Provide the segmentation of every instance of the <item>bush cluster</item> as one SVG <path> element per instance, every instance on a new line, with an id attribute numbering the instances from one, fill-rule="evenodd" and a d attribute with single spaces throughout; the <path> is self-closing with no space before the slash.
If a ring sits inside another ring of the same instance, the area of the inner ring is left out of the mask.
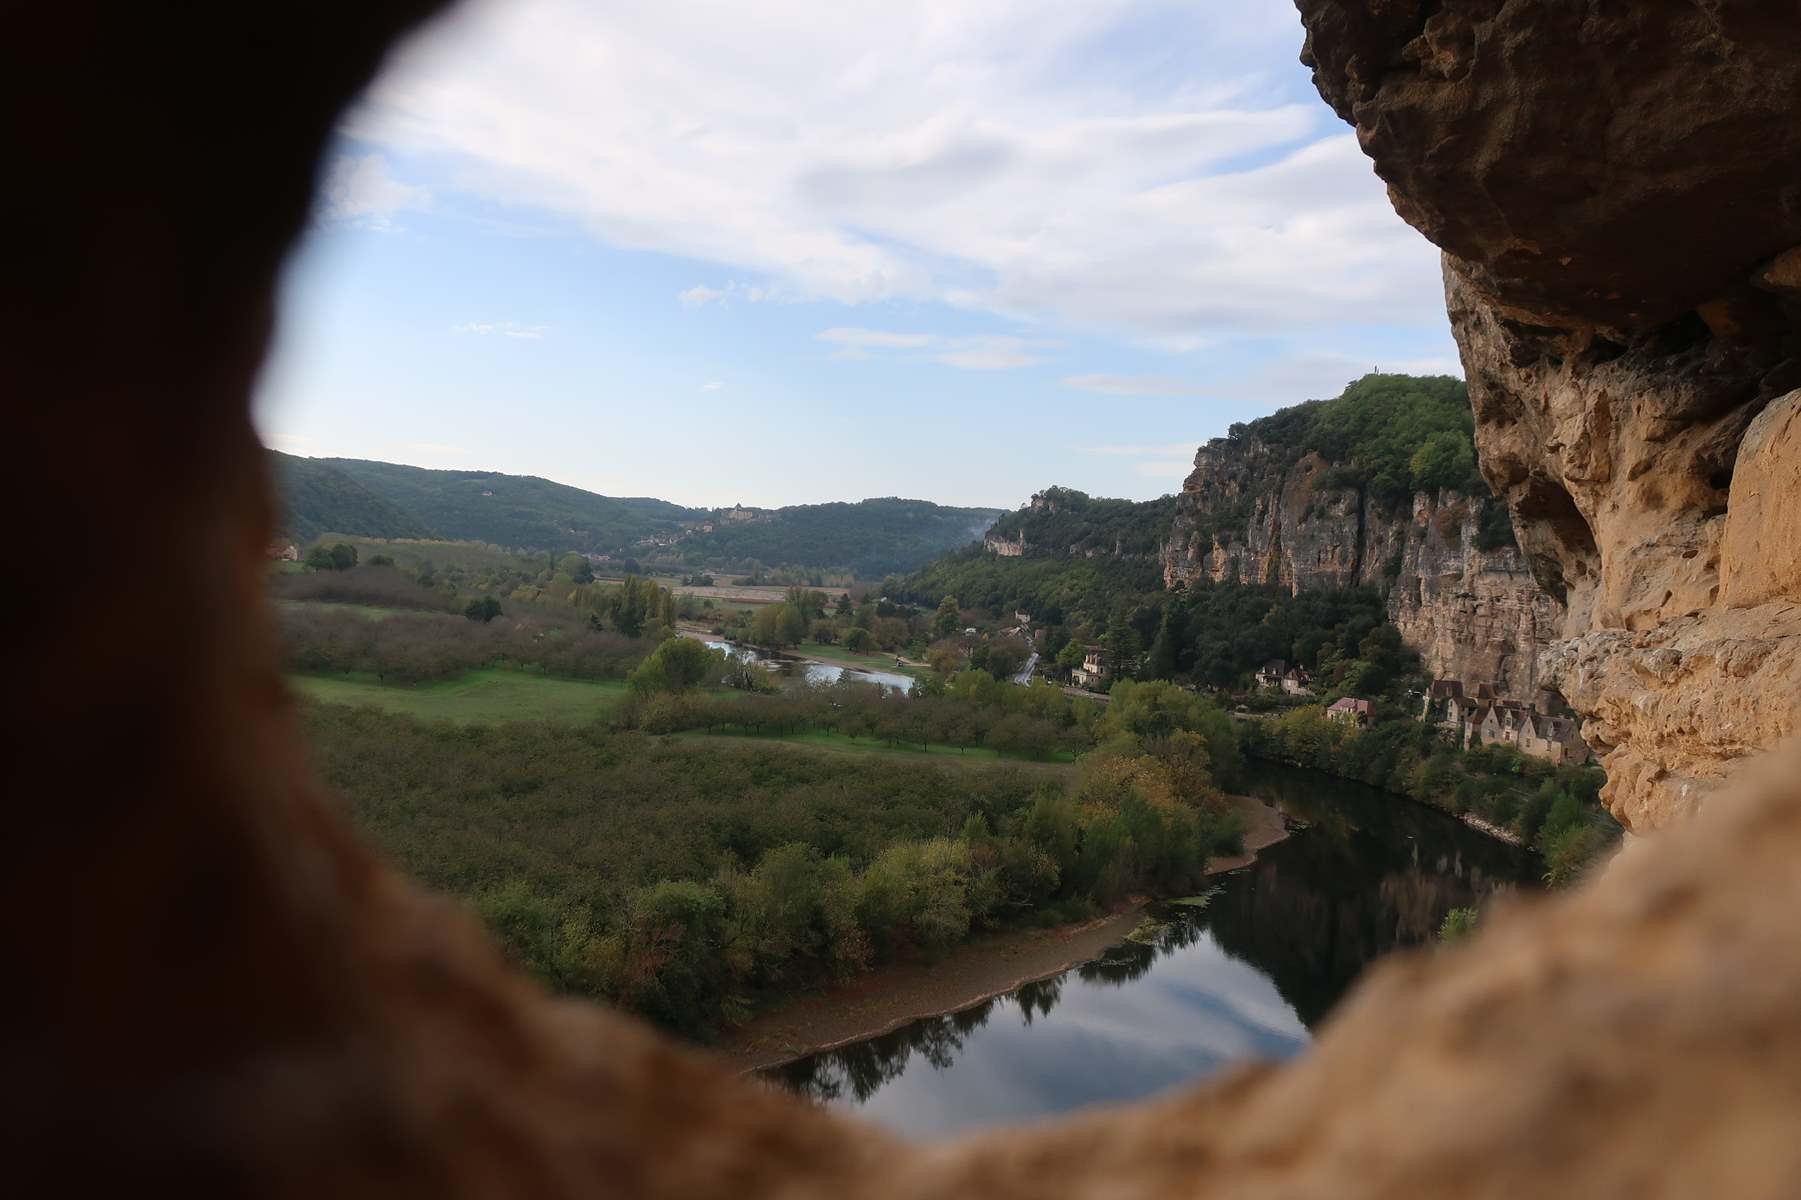
<path id="1" fill-rule="evenodd" d="M 399 612 L 377 621 L 355 611 L 322 605 L 289 605 L 279 613 L 288 669 L 304 673 L 362 673 L 383 682 L 409 684 L 454 678 L 480 666 L 504 665 L 575 679 L 621 679 L 652 651 L 652 642 L 595 630 L 574 620 L 558 621 L 542 614 L 472 622 L 448 614 Z"/>
<path id="2" fill-rule="evenodd" d="M 1293 709 L 1271 719 L 1243 722 L 1239 733 L 1246 754 L 1316 769 L 1369 784 L 1458 814 L 1471 813 L 1506 830 L 1544 855 L 1547 881 L 1558 887 L 1578 877 L 1584 867 L 1621 835 L 1619 827 L 1598 803 L 1604 774 L 1595 767 L 1557 766 L 1503 745 L 1458 750 L 1437 728 L 1393 713 L 1368 728 L 1328 721 L 1319 705 Z"/>
<path id="3" fill-rule="evenodd" d="M 1129 727 L 1108 730 L 1113 745 L 1084 759 L 1072 783 L 1010 768 L 942 767 L 926 762 L 902 771 L 875 771 L 861 758 L 646 737 L 638 732 L 523 724 L 471 728 L 424 724 L 367 709 L 313 704 L 308 711 L 311 740 L 327 780 L 346 797 L 352 817 L 403 869 L 470 902 L 524 967 L 558 990 L 609 999 L 677 1031 L 701 1032 L 740 1017 L 769 996 L 898 956 L 933 952 L 981 928 L 1071 917 L 1140 890 L 1181 891 L 1197 883 L 1209 854 L 1234 852 L 1242 843 L 1241 826 L 1215 802 L 1204 737 L 1178 730 L 1140 741 Z"/>

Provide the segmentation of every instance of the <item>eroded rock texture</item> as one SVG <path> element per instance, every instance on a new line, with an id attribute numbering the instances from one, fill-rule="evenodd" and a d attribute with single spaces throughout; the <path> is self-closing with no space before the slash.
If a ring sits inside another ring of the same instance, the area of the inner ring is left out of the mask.
<path id="1" fill-rule="evenodd" d="M 0 950 L 10 974 L 0 997 L 0 1138 L 13 1191 L 23 1195 L 709 1197 L 1564 1197 L 1792 1197 L 1801 1191 L 1801 964 L 1791 916 L 1801 905 L 1801 775 L 1708 805 L 1684 837 L 1647 840 L 1583 892 L 1496 918 L 1470 948 L 1391 961 L 1360 988 L 1301 1061 L 1154 1102 L 950 1146 L 917 1149 L 741 1081 L 616 1014 L 551 999 L 510 971 L 470 917 L 399 879 L 358 843 L 315 782 L 277 669 L 264 587 L 272 504 L 248 409 L 281 255 L 303 223 L 315 160 L 339 111 L 422 3 L 137 6 L 68 1 L 10 8 L 0 94 L 21 115 L 3 206 L 8 269 L 0 278 L 0 379 L 15 529 L 2 772 L 9 822 L 0 849 Z M 1749 423 L 1720 546 L 1762 536 L 1732 525 L 1737 512 L 1786 512 L 1789 421 Z M 1747 621 L 1792 579 L 1793 557 L 1776 553 L 1741 575 L 1727 560 L 1722 590 L 1745 588 Z"/>
<path id="2" fill-rule="evenodd" d="M 1509 545 L 1484 550 L 1477 544 L 1482 500 L 1448 492 L 1415 495 L 1406 510 L 1390 512 L 1355 488 L 1325 487 L 1330 464 L 1312 452 L 1288 466 L 1265 443 L 1248 438 L 1213 440 L 1200 448 L 1179 500 L 1162 554 L 1165 584 L 1232 581 L 1280 585 L 1293 591 L 1370 586 L 1387 592 L 1389 616 L 1432 675 L 1497 685 L 1507 694 L 1531 701 L 1539 686 L 1539 656 L 1562 630 L 1563 606 L 1537 582 L 1519 550 Z"/>
<path id="3" fill-rule="evenodd" d="M 1547 680 L 1589 718 L 1584 735 L 1607 756 L 1609 805 L 1630 828 L 1652 829 L 1686 812 L 1743 758 L 1801 727 L 1796 573 L 1766 565 L 1770 546 L 1801 538 L 1779 478 L 1793 483 L 1798 452 L 1789 423 L 1753 427 L 1762 412 L 1801 383 L 1801 125 L 1794 117 L 1801 86 L 1801 15 L 1792 3 L 1752 0 L 1616 5 L 1591 0 L 1352 4 L 1299 0 L 1319 90 L 1354 126 L 1402 215 L 1446 250 L 1447 303 L 1470 385 L 1482 471 L 1513 510 L 1518 537 L 1540 582 L 1567 607 L 1562 644 L 1545 661 Z M 1758 507 L 1731 539 L 1733 505 Z M 1644 656 L 1684 665 L 1645 673 Z"/>

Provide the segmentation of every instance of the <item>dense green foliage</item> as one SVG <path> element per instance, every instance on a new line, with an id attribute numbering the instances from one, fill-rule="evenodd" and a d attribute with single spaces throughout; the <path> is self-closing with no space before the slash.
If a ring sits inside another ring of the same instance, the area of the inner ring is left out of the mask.
<path id="1" fill-rule="evenodd" d="M 760 998 L 900 955 L 943 948 L 977 930 L 1011 922 L 1073 916 L 1137 890 L 1184 891 L 1199 881 L 1209 854 L 1234 851 L 1242 839 L 1237 819 L 1220 811 L 1209 773 L 1208 737 L 1176 726 L 1216 716 L 1151 699 L 1141 707 L 1146 729 L 1111 728 L 1107 747 L 1086 757 L 1072 783 L 1007 768 L 917 766 L 874 774 L 860 758 L 537 724 L 467 727 L 425 725 L 370 710 L 317 705 L 308 712 L 310 740 L 327 781 L 346 797 L 352 818 L 401 866 L 432 885 L 468 899 L 524 967 L 561 990 L 611 999 L 672 1028 L 699 1032 L 745 1014 Z"/>
<path id="2" fill-rule="evenodd" d="M 1240 735 L 1247 755 L 1292 763 L 1367 783 L 1458 814 L 1469 813 L 1539 849 L 1546 859 L 1547 881 L 1558 886 L 1572 881 L 1591 860 L 1620 837 L 1620 828 L 1597 802 L 1604 775 L 1597 767 L 1557 766 L 1503 745 L 1458 750 L 1436 726 L 1404 718 L 1379 721 L 1368 728 L 1327 720 L 1321 707 L 1314 705 L 1292 710 L 1272 719 L 1240 722 Z"/>
<path id="3" fill-rule="evenodd" d="M 1177 501 L 1174 494 L 1147 502 L 1091 497 L 1078 490 L 1052 486 L 1034 497 L 1030 504 L 996 519 L 991 534 L 1011 541 L 1024 537 L 1027 555 L 1078 556 L 1091 552 L 1102 555 L 1157 556 L 1168 536 Z"/>
<path id="4" fill-rule="evenodd" d="M 1104 619 L 1118 600 L 1162 592 L 1161 566 L 1155 559 L 1104 560 L 1100 559 L 1000 558 L 977 547 L 943 556 L 918 573 L 901 580 L 889 580 L 884 590 L 892 597 L 934 608 L 947 596 L 955 596 L 965 608 L 978 608 L 997 618 L 1018 609 L 1031 613 L 1035 619 L 1047 625 Z"/>
<path id="5" fill-rule="evenodd" d="M 1447 912 L 1438 930 L 1438 939 L 1441 943 L 1449 944 L 1465 940 L 1476 932 L 1480 914 L 1477 908 L 1470 907 L 1456 907 Z"/>
<path id="6" fill-rule="evenodd" d="M 683 695 L 720 682 L 728 673 L 728 657 L 693 638 L 673 637 L 665 641 L 633 670 L 627 681 L 634 696 L 640 699 L 666 695 Z"/>
<path id="7" fill-rule="evenodd" d="M 1234 440 L 1253 439 L 1275 449 L 1281 462 L 1287 465 L 1314 451 L 1335 468 L 1324 482 L 1329 486 L 1360 486 L 1385 507 L 1396 508 L 1415 492 L 1448 488 L 1483 496 L 1488 490 L 1475 469 L 1472 416 L 1465 382 L 1449 376 L 1422 377 L 1372 373 L 1353 383 L 1336 399 L 1303 403 L 1250 422 L 1231 425 L 1227 435 Z"/>
<path id="8" fill-rule="evenodd" d="M 390 566 L 366 565 L 345 570 L 274 575 L 270 586 L 276 598 L 285 600 L 367 605 L 386 608 L 446 612 L 455 606 L 439 592 L 419 585 L 413 576 Z"/>
<path id="9" fill-rule="evenodd" d="M 327 531 L 385 538 L 422 538 L 434 536 L 426 522 L 413 512 L 351 477 L 330 462 L 268 451 L 282 508 L 281 528 L 286 535 L 304 544 Z"/>
<path id="10" fill-rule="evenodd" d="M 504 665 L 574 679 L 618 679 L 624 677 L 653 650 L 653 643 L 592 629 L 573 612 L 560 620 L 548 612 L 476 624 L 450 615 L 399 612 L 379 622 L 351 609 L 322 604 L 293 604 L 281 609 L 282 637 L 289 669 L 297 672 L 369 675 L 379 682 L 406 683 L 452 679 L 478 667 Z"/>
<path id="11" fill-rule="evenodd" d="M 732 732 L 755 736 L 783 736 L 803 732 L 829 733 L 896 746 L 984 748 L 1003 754 L 1042 759 L 1089 749 L 1098 715 L 1091 701 L 1075 700 L 1046 681 L 1024 689 L 1001 685 L 987 672 L 971 671 L 955 675 L 947 685 L 912 696 L 863 684 L 847 674 L 834 684 L 800 686 L 765 695 L 668 695 L 623 709 L 618 720 L 656 734 L 684 731 Z"/>
<path id="12" fill-rule="evenodd" d="M 695 533 L 665 551 L 653 551 L 646 562 L 684 566 L 717 565 L 733 571 L 749 570 L 757 566 L 847 570 L 861 578 L 878 578 L 887 573 L 914 570 L 942 552 L 975 541 L 998 513 L 991 509 L 949 507 L 918 500 L 879 498 L 853 503 L 830 503 L 784 507 L 747 522 L 716 522 L 712 533 Z"/>
<path id="13" fill-rule="evenodd" d="M 1398 631 L 1388 623 L 1384 599 L 1371 590 L 1317 591 L 1292 595 L 1282 588 L 1207 583 L 1172 595 L 1164 606 L 1157 633 L 1172 642 L 1174 674 L 1213 687 L 1245 686 L 1260 664 L 1275 657 L 1305 667 L 1314 676 L 1317 689 L 1373 697 L 1390 692 L 1417 667 L 1417 658 L 1402 647 Z"/>
<path id="14" fill-rule="evenodd" d="M 477 668 L 451 678 L 417 683 L 382 683 L 367 675 L 289 675 L 289 685 L 297 694 L 333 704 L 364 706 L 424 721 L 446 721 L 464 725 L 527 720 L 541 720 L 586 725 L 608 717 L 628 695 L 624 681 L 564 679 L 534 671 L 497 667 Z"/>
<path id="15" fill-rule="evenodd" d="M 303 560 L 306 567 L 315 572 L 346 571 L 358 566 L 359 551 L 355 545 L 340 541 L 328 545 L 322 541 L 310 548 Z"/>

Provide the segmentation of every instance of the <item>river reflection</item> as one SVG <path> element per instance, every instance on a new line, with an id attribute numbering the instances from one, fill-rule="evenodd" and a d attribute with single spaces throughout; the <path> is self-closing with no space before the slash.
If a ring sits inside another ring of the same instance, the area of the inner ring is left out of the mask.
<path id="1" fill-rule="evenodd" d="M 825 1104 L 853 1109 L 898 1131 L 922 1137 L 945 1136 L 1103 1102 L 1129 1100 L 1207 1077 L 1236 1060 L 1294 1056 L 1368 963 L 1389 950 L 1430 940 L 1448 909 L 1473 903 L 1499 888 L 1532 885 L 1538 871 L 1532 856 L 1484 837 L 1451 818 L 1391 796 L 1306 772 L 1271 769 L 1256 783 L 1259 795 L 1282 802 L 1298 827 L 1289 840 L 1265 850 L 1253 866 L 1217 879 L 1203 907 L 1155 906 L 1151 915 L 1164 923 L 1140 941 L 1124 941 L 1099 960 L 959 1013 L 913 1023 L 893 1033 L 772 1070 L 769 1076 Z"/>

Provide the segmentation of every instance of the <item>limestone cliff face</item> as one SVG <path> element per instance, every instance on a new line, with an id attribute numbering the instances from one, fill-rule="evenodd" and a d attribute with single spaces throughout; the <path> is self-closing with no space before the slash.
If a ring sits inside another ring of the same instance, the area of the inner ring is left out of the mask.
<path id="1" fill-rule="evenodd" d="M 1739 762 L 1801 728 L 1801 441 L 1801 124 L 1793 116 L 1801 85 L 1795 5 L 1761 0 L 1606 6 L 1590 3 L 1402 3 L 1367 6 L 1300 0 L 1317 87 L 1357 132 L 1402 215 L 1446 251 L 1447 304 L 1469 382 L 1481 470 L 1508 505 L 1531 571 L 1565 610 L 1558 642 L 1542 663 L 1546 677 L 1586 717 L 1585 736 L 1605 756 L 1608 806 L 1632 829 L 1656 828 L 1690 812 Z"/>
<path id="2" fill-rule="evenodd" d="M 1538 658 L 1563 625 L 1563 606 L 1537 583 L 1523 555 L 1511 545 L 1485 551 L 1477 547 L 1481 501 L 1449 491 L 1415 495 L 1406 511 L 1387 512 L 1356 489 L 1324 486 L 1330 464 L 1314 453 L 1286 468 L 1269 446 L 1253 438 L 1219 439 L 1202 446 L 1178 503 L 1163 557 L 1165 585 L 1203 580 L 1277 584 L 1293 591 L 1372 586 L 1387 592 L 1389 616 L 1432 674 L 1497 683 L 1505 692 L 1530 699 L 1539 687 Z"/>

